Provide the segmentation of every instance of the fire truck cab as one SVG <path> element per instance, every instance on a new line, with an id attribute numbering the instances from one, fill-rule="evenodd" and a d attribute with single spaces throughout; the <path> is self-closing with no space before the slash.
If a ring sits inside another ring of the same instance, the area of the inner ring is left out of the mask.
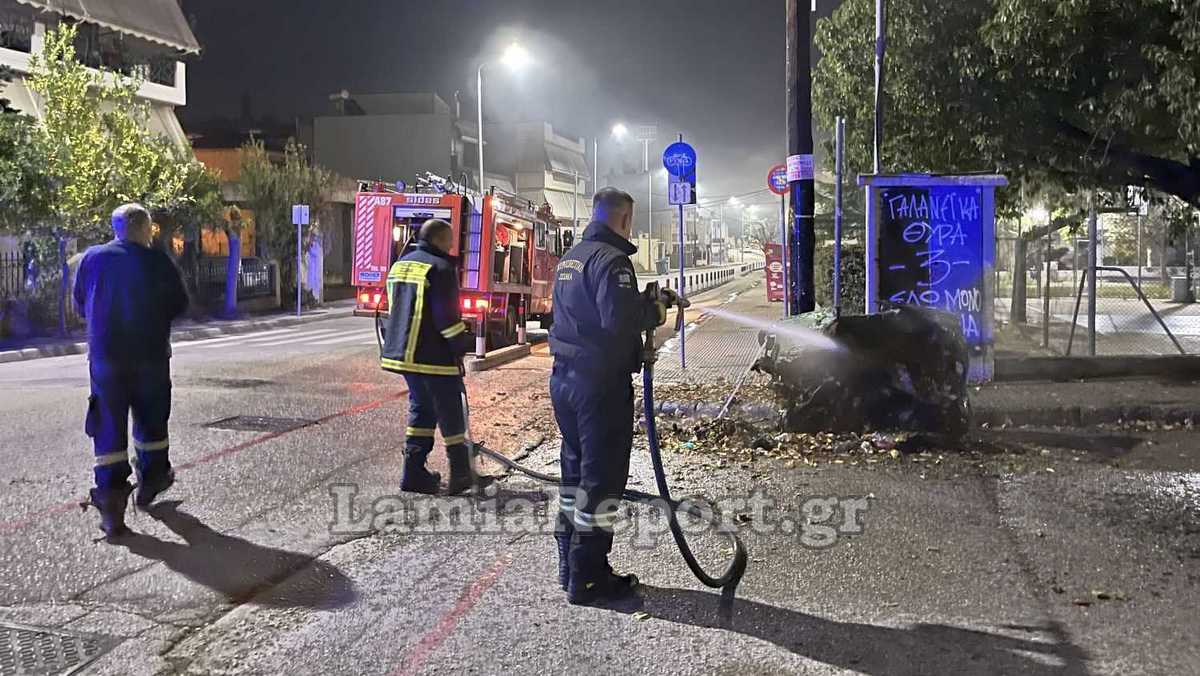
<path id="1" fill-rule="evenodd" d="M 453 193 L 407 193 L 361 192 L 356 196 L 354 230 L 355 249 L 353 279 L 357 293 L 356 314 L 367 315 L 387 311 L 386 278 L 390 265 L 402 255 L 406 245 L 427 218 L 441 218 L 453 225 L 455 236 L 451 255 L 456 259 L 460 275 L 462 313 L 477 335 L 485 336 L 488 349 L 514 344 L 527 317 L 538 319 L 545 328 L 552 319 L 551 294 L 556 267 L 563 252 L 562 230 L 547 205 L 539 208 L 526 199 L 494 189 L 485 194 L 477 211 L 466 196 Z"/>

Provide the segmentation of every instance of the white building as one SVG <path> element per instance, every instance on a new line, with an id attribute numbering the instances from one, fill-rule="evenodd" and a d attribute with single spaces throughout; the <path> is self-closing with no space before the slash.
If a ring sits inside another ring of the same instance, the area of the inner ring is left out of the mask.
<path id="1" fill-rule="evenodd" d="M 182 59 L 200 52 L 199 45 L 184 16 L 177 0 L 0 0 L 0 63 L 16 71 L 17 78 L 6 86 L 0 85 L 0 97 L 10 99 L 12 106 L 34 117 L 39 117 L 40 101 L 23 80 L 29 72 L 30 57 L 42 50 L 45 33 L 64 20 L 79 24 L 78 52 L 81 60 L 90 66 L 100 66 L 116 72 L 141 74 L 143 81 L 138 94 L 151 105 L 150 128 L 183 147 L 189 144 L 175 114 L 175 107 L 186 105 L 186 66 Z"/>

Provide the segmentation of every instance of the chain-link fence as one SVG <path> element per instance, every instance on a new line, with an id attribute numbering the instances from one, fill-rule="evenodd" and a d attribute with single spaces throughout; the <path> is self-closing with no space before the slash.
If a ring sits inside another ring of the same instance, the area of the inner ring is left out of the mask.
<path id="1" fill-rule="evenodd" d="M 1028 241 L 1012 237 L 997 238 L 994 278 L 996 318 L 1001 327 L 998 333 L 999 349 L 1067 355 L 1089 355 L 1091 351 L 1089 286 L 1087 280 L 1088 240 Z M 1196 304 L 1197 285 L 1188 265 L 1126 265 L 1110 257 L 1097 267 L 1095 301 L 1095 355 L 1200 354 L 1200 305 Z"/>

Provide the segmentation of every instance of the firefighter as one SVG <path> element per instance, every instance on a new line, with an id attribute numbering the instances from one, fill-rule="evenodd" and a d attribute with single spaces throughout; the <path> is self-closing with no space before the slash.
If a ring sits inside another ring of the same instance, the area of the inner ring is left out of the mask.
<path id="1" fill-rule="evenodd" d="M 390 311 L 387 320 L 381 362 L 382 369 L 404 375 L 409 389 L 409 413 L 406 434 L 405 458 L 401 487 L 405 491 L 433 494 L 439 490 L 440 474 L 426 469 L 426 461 L 433 448 L 435 427 L 440 427 L 447 452 L 450 471 L 447 492 L 454 495 L 472 486 L 474 479 L 465 433 L 465 421 L 461 398 L 464 392 L 461 358 L 472 348 L 473 338 L 461 318 L 457 270 L 448 253 L 453 244 L 453 230 L 450 224 L 441 219 L 430 219 L 421 226 L 415 248 L 391 266 L 387 281 Z"/>
<path id="2" fill-rule="evenodd" d="M 608 562 L 618 504 L 627 482 L 631 449 L 634 405 L 631 374 L 640 370 L 643 363 L 641 332 L 664 323 L 667 308 L 680 300 L 667 289 L 653 298 L 640 293 L 630 256 L 638 250 L 630 241 L 634 200 L 628 193 L 607 187 L 594 195 L 594 219 L 557 267 L 553 298 L 555 318 L 549 337 L 554 362 L 550 383 L 552 404 L 562 438 L 560 461 L 562 474 L 556 532 L 559 556 L 559 581 L 572 604 L 585 604 L 615 599 L 631 593 L 637 582 L 636 576 L 615 574 Z"/>
<path id="3" fill-rule="evenodd" d="M 139 204 L 126 204 L 113 211 L 111 223 L 116 239 L 106 244 L 90 247 L 81 258 L 72 295 L 79 312 L 87 322 L 90 390 L 85 429 L 94 446 L 94 482 L 89 503 L 101 512 L 101 530 L 110 538 L 129 533 L 123 519 L 132 488 L 128 482 L 132 472 L 128 457 L 128 419 L 132 411 L 137 478 L 136 506 L 146 507 L 176 480 L 169 459 L 168 421 L 171 402 L 170 355 L 170 323 L 186 311 L 189 300 L 179 270 L 165 252 L 151 247 L 152 231 L 149 213 Z"/>

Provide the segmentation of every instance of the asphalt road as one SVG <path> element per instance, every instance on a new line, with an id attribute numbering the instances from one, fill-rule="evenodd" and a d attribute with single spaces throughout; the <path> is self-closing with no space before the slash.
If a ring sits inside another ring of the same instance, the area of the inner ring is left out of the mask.
<path id="1" fill-rule="evenodd" d="M 612 609 L 569 607 L 555 584 L 551 539 L 535 531 L 547 497 L 530 481 L 507 479 L 491 501 L 418 502 L 397 494 L 406 401 L 402 380 L 377 369 L 369 320 L 345 317 L 264 333 L 176 345 L 172 455 L 180 480 L 159 509 L 129 519 L 138 535 L 121 544 L 98 543 L 95 512 L 81 513 L 76 503 L 90 483 L 90 450 L 81 430 L 87 389 L 85 356 L 60 357 L 0 366 L 0 621 L 113 637 L 110 649 L 83 673 L 124 674 L 690 673 L 1057 674 L 1200 673 L 1200 647 L 1193 635 L 1200 613 L 1200 482 L 1191 432 L 1166 444 L 1153 434 L 1138 435 L 1120 450 L 1138 459 L 1134 469 L 1113 466 L 1113 455 L 1073 453 L 1070 434 L 1016 472 L 949 458 L 934 472 L 915 462 L 876 469 L 831 464 L 792 470 L 771 459 L 716 469 L 679 455 L 667 458 L 676 493 L 729 497 L 764 489 L 777 506 L 743 525 L 752 563 L 731 607 L 692 578 L 648 509 L 631 509 L 644 530 L 620 536 L 613 562 L 639 573 L 645 585 L 643 604 Z M 545 436 L 525 461 L 552 473 L 557 451 L 545 390 L 549 361 L 542 348 L 529 358 L 469 378 L 474 436 L 510 454 Z M 233 431 L 208 425 L 238 415 L 288 418 L 303 426 L 287 431 Z M 816 497 L 867 501 L 857 520 L 813 511 Z M 634 484 L 645 491 L 653 486 L 643 449 L 635 449 Z M 710 566 L 719 563 L 723 541 L 703 535 L 695 543 Z M 831 546 L 823 547 L 818 525 L 838 524 Z M 1170 448 L 1171 463 L 1156 461 L 1159 448 Z"/>

